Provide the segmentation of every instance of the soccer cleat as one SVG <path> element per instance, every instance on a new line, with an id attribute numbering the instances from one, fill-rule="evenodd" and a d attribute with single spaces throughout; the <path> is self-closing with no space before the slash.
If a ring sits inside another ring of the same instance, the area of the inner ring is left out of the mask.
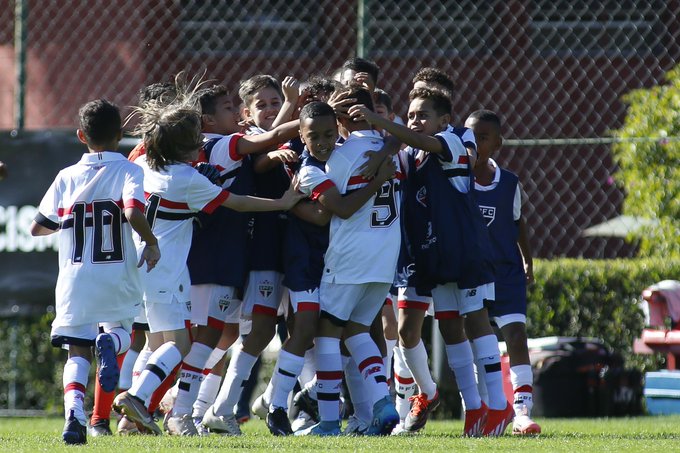
<path id="1" fill-rule="evenodd" d="M 504 409 L 500 410 L 489 410 L 487 419 L 484 427 L 483 434 L 484 436 L 495 437 L 502 436 L 504 433 L 508 425 L 513 421 L 515 413 L 511 405 L 508 403 Z"/>
<path id="2" fill-rule="evenodd" d="M 411 404 L 411 408 L 404 422 L 404 429 L 411 432 L 416 432 L 423 428 L 428 420 L 429 414 L 439 406 L 439 393 L 437 391 L 432 399 L 428 400 L 427 395 L 423 393 L 410 397 Z"/>
<path id="3" fill-rule="evenodd" d="M 512 434 L 520 436 L 528 436 L 537 435 L 541 433 L 541 427 L 528 416 L 526 415 L 519 415 L 514 418 L 513 425 Z"/>
<path id="4" fill-rule="evenodd" d="M 418 434 L 420 432 L 417 432 L 407 431 L 404 426 L 403 422 L 399 422 L 394 428 L 390 434 L 392 436 L 410 436 Z"/>
<path id="5" fill-rule="evenodd" d="M 193 422 L 199 436 L 203 437 L 204 436 L 208 436 L 210 433 L 208 429 L 202 424 L 203 418 L 204 417 L 193 417 Z"/>
<path id="6" fill-rule="evenodd" d="M 79 420 L 75 417 L 73 409 L 71 410 L 68 418 L 65 423 L 62 437 L 65 443 L 70 445 L 85 444 L 87 440 L 87 430 L 86 426 L 82 425 Z"/>
<path id="7" fill-rule="evenodd" d="M 357 436 L 364 435 L 369 426 L 368 424 L 353 414 L 349 416 L 346 427 L 343 432 L 343 435 L 350 436 Z"/>
<path id="8" fill-rule="evenodd" d="M 400 421 L 398 413 L 395 408 L 394 403 L 388 395 L 376 402 L 373 407 L 373 419 L 371 424 L 365 432 L 366 435 L 390 435 L 393 429 Z"/>
<path id="9" fill-rule="evenodd" d="M 292 435 L 293 431 L 285 409 L 280 407 L 271 412 L 267 413 L 266 418 L 266 424 L 271 434 L 278 436 L 283 436 Z"/>
<path id="10" fill-rule="evenodd" d="M 161 430 L 147 410 L 143 402 L 138 398 L 126 392 L 123 392 L 115 398 L 113 407 L 116 412 L 129 418 L 129 419 L 142 427 L 147 429 L 151 434 L 158 435 L 162 434 Z"/>
<path id="11" fill-rule="evenodd" d="M 107 333 L 100 333 L 95 340 L 95 353 L 98 365 L 98 378 L 100 387 L 106 392 L 111 392 L 115 390 L 119 380 L 120 372 L 118 366 L 114 342 L 112 337 Z"/>
<path id="12" fill-rule="evenodd" d="M 197 430 L 194 424 L 192 417 L 188 414 L 181 415 L 174 415 L 167 418 L 166 427 L 167 425 L 167 432 L 172 435 L 185 436 L 197 436 L 198 434 Z"/>
<path id="13" fill-rule="evenodd" d="M 292 421 L 291 427 L 293 430 L 295 432 L 307 429 L 317 423 L 317 422 L 312 419 L 305 411 L 299 411 L 297 417 Z"/>
<path id="14" fill-rule="evenodd" d="M 101 419 L 92 424 L 88 424 L 87 431 L 89 436 L 94 437 L 111 436 L 112 432 L 110 428 L 110 419 Z"/>
<path id="15" fill-rule="evenodd" d="M 240 436 L 242 433 L 238 423 L 234 415 L 224 416 L 215 415 L 213 406 L 210 406 L 204 415 L 202 424 L 209 432 L 229 436 Z"/>
<path id="16" fill-rule="evenodd" d="M 255 399 L 251 407 L 252 412 L 260 419 L 265 420 L 269 413 L 269 403 L 264 400 L 264 393 Z"/>
<path id="17" fill-rule="evenodd" d="M 303 388 L 300 392 L 296 393 L 293 399 L 293 405 L 298 408 L 302 411 L 306 412 L 312 419 L 318 422 L 319 421 L 318 402 L 313 398 L 311 396 L 308 388 Z"/>
<path id="18" fill-rule="evenodd" d="M 125 416 L 123 416 L 119 421 L 117 427 L 117 433 L 120 435 L 135 435 L 142 434 L 139 429 L 136 423 L 135 423 Z"/>
<path id="19" fill-rule="evenodd" d="M 337 423 L 329 422 L 321 422 L 303 430 L 297 431 L 295 432 L 295 436 L 307 436 L 307 435 L 324 437 L 325 436 L 338 436 L 342 434 L 340 427 L 340 422 L 338 421 Z"/>
<path id="20" fill-rule="evenodd" d="M 468 410 L 465 411 L 465 419 L 463 437 L 478 437 L 482 435 L 487 419 L 489 410 L 486 404 L 482 400 L 480 409 Z"/>

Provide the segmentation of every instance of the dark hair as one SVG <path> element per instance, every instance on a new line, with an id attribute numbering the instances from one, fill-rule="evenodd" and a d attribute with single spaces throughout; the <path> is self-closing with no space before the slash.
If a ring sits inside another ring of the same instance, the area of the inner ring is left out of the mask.
<path id="1" fill-rule="evenodd" d="M 447 94 L 440 90 L 425 88 L 418 88 L 412 90 L 409 94 L 409 101 L 413 101 L 415 99 L 422 99 L 431 100 L 433 104 L 433 108 L 437 114 L 441 116 L 447 114 L 451 114 L 452 106 L 450 98 Z"/>
<path id="2" fill-rule="evenodd" d="M 307 104 L 301 109 L 300 113 L 299 118 L 301 122 L 306 119 L 311 119 L 320 117 L 331 116 L 335 121 L 336 117 L 335 112 L 331 106 L 324 102 L 314 101 Z"/>
<path id="3" fill-rule="evenodd" d="M 500 132 L 501 126 L 501 121 L 499 117 L 495 112 L 488 110 L 483 109 L 472 112 L 467 119 L 475 119 L 479 121 L 489 122 L 495 125 Z"/>
<path id="4" fill-rule="evenodd" d="M 433 67 L 426 67 L 419 70 L 415 75 L 412 82 L 414 84 L 419 81 L 427 83 L 433 83 L 439 86 L 443 89 L 448 92 L 449 96 L 453 94 L 455 87 L 453 79 L 448 74 L 441 70 Z"/>
<path id="5" fill-rule="evenodd" d="M 386 106 L 388 113 L 392 113 L 393 111 L 392 99 L 390 95 L 385 91 L 381 89 L 376 88 L 374 92 L 374 104 L 381 104 Z"/>
<path id="6" fill-rule="evenodd" d="M 240 83 L 238 94 L 241 99 L 246 106 L 249 106 L 255 94 L 265 88 L 272 88 L 277 92 L 283 102 L 284 96 L 281 86 L 277 79 L 276 79 L 270 75 L 256 75 Z"/>
<path id="7" fill-rule="evenodd" d="M 342 66 L 342 71 L 349 69 L 358 72 L 366 72 L 372 77 L 373 81 L 377 84 L 379 76 L 380 70 L 379 66 L 373 61 L 358 57 L 357 57 L 346 60 Z"/>
<path id="8" fill-rule="evenodd" d="M 369 110 L 374 111 L 374 107 L 373 98 L 371 94 L 365 87 L 365 86 L 353 83 L 345 87 L 338 91 L 341 93 L 338 100 L 353 98 L 357 100 L 352 104 L 344 105 L 348 108 L 354 105 L 365 105 Z"/>
<path id="9" fill-rule="evenodd" d="M 215 114 L 217 105 L 218 98 L 229 95 L 228 89 L 223 85 L 214 85 L 211 87 L 205 88 L 198 91 L 197 95 L 200 105 L 202 114 Z"/>
<path id="10" fill-rule="evenodd" d="M 151 84 L 143 88 L 139 92 L 139 104 L 145 103 L 151 100 L 165 100 L 166 104 L 173 101 L 177 94 L 175 82 L 160 82 Z"/>
<path id="11" fill-rule="evenodd" d="M 87 139 L 88 143 L 95 145 L 106 145 L 118 139 L 122 128 L 122 121 L 119 108 L 115 104 L 103 99 L 98 99 L 84 104 L 79 110 L 79 127 Z"/>
<path id="12" fill-rule="evenodd" d="M 314 76 L 307 80 L 304 84 L 304 88 L 313 98 L 328 97 L 335 91 L 339 88 L 340 84 L 333 79 L 320 76 Z"/>

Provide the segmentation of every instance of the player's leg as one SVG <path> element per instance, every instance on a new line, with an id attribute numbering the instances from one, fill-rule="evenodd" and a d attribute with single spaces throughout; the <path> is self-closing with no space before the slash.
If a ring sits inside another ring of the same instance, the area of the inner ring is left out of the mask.
<path id="1" fill-rule="evenodd" d="M 67 361 L 64 367 L 63 376 L 65 423 L 62 438 L 66 444 L 86 444 L 87 430 L 87 420 L 84 408 L 84 401 L 92 356 L 91 350 L 98 332 L 98 328 L 96 324 L 80 326 L 52 326 L 51 341 L 53 346 L 67 348 L 69 352 Z"/>
<path id="2" fill-rule="evenodd" d="M 389 293 L 386 298 L 385 303 L 381 311 L 381 318 L 385 342 L 386 344 L 386 355 L 384 358 L 385 365 L 387 370 L 388 383 L 392 374 L 392 366 L 394 350 L 398 342 L 398 325 L 395 311 L 397 295 Z"/>
<path id="3" fill-rule="evenodd" d="M 273 435 L 288 435 L 293 433 L 287 414 L 288 406 L 288 398 L 304 366 L 305 354 L 312 344 L 317 328 L 319 312 L 319 292 L 318 288 L 308 291 L 290 291 L 290 297 L 291 307 L 293 311 L 294 320 L 290 336 L 282 346 L 274 371 L 274 375 L 271 382 L 272 386 L 272 395 L 266 422 Z"/>

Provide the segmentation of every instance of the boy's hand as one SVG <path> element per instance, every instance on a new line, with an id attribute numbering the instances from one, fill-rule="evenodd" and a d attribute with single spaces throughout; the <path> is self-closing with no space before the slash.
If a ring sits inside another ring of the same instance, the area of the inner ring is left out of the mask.
<path id="1" fill-rule="evenodd" d="M 367 72 L 356 72 L 353 79 L 355 83 L 362 85 L 368 89 L 369 91 L 373 92 L 375 87 L 372 86 L 372 84 L 370 76 Z"/>
<path id="2" fill-rule="evenodd" d="M 279 149 L 281 150 L 272 151 L 267 154 L 268 158 L 272 160 L 278 160 L 284 163 L 294 163 L 298 161 L 299 157 L 295 151 L 287 149 Z"/>
<path id="3" fill-rule="evenodd" d="M 376 177 L 379 180 L 384 182 L 389 180 L 393 178 L 396 172 L 397 168 L 393 158 L 388 158 L 383 160 L 378 170 Z"/>
<path id="4" fill-rule="evenodd" d="M 359 168 L 360 175 L 366 179 L 372 179 L 376 174 L 381 165 L 386 158 L 386 154 L 382 151 L 368 151 L 363 154 L 367 159 L 365 163 Z"/>
<path id="5" fill-rule="evenodd" d="M 299 96 L 299 92 L 300 86 L 299 82 L 294 77 L 288 76 L 283 79 L 282 85 L 282 89 L 284 96 L 284 100 L 293 104 L 297 104 Z"/>
<path id="6" fill-rule="evenodd" d="M 356 102 L 356 98 L 345 98 L 346 92 L 341 91 L 337 91 L 332 94 L 327 103 L 334 109 L 335 113 L 338 118 L 349 118 L 347 106 Z"/>
<path id="7" fill-rule="evenodd" d="M 527 285 L 530 285 L 534 283 L 534 281 L 533 266 L 531 262 L 525 262 L 524 265 L 526 280 Z"/>
<path id="8" fill-rule="evenodd" d="M 288 189 L 283 195 L 280 200 L 283 206 L 282 209 L 285 210 L 289 210 L 298 203 L 301 199 L 306 198 L 306 196 L 298 191 L 299 187 L 299 181 L 297 176 L 298 175 L 294 176 Z"/>
<path id="9" fill-rule="evenodd" d="M 213 184 L 220 185 L 220 173 L 218 169 L 214 166 L 206 162 L 200 162 L 194 167 L 198 172 L 210 180 Z"/>
<path id="10" fill-rule="evenodd" d="M 145 261 L 147 264 L 147 268 L 146 272 L 149 273 L 156 265 L 160 259 L 161 255 L 160 250 L 157 244 L 153 245 L 146 245 L 142 251 L 140 260 L 137 266 L 140 269 Z"/>
<path id="11" fill-rule="evenodd" d="M 365 121 L 371 124 L 375 124 L 381 117 L 363 105 L 359 104 L 353 106 L 348 109 L 348 114 L 353 121 L 357 122 L 361 121 Z M 376 122 L 376 117 L 378 119 Z"/>

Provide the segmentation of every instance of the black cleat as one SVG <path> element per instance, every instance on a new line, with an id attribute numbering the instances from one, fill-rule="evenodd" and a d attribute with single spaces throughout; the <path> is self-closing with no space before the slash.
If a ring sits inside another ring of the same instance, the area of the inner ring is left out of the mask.
<path id="1" fill-rule="evenodd" d="M 293 431 L 285 409 L 281 408 L 276 408 L 273 412 L 269 412 L 266 416 L 266 424 L 272 434 L 276 436 L 283 436 L 292 435 Z"/>
<path id="2" fill-rule="evenodd" d="M 93 424 L 88 425 L 87 432 L 92 437 L 111 436 L 112 432 L 110 428 L 110 419 L 101 419 Z"/>
<path id="3" fill-rule="evenodd" d="M 75 416 L 73 411 L 71 411 L 69 417 L 66 421 L 64 426 L 64 430 L 62 434 L 62 438 L 66 444 L 74 445 L 79 444 L 86 444 L 87 428 L 79 422 Z"/>
<path id="4" fill-rule="evenodd" d="M 315 422 L 319 423 L 318 401 L 312 398 L 307 388 L 304 388 L 294 396 L 293 401 L 293 405 L 302 411 L 306 412 Z"/>

